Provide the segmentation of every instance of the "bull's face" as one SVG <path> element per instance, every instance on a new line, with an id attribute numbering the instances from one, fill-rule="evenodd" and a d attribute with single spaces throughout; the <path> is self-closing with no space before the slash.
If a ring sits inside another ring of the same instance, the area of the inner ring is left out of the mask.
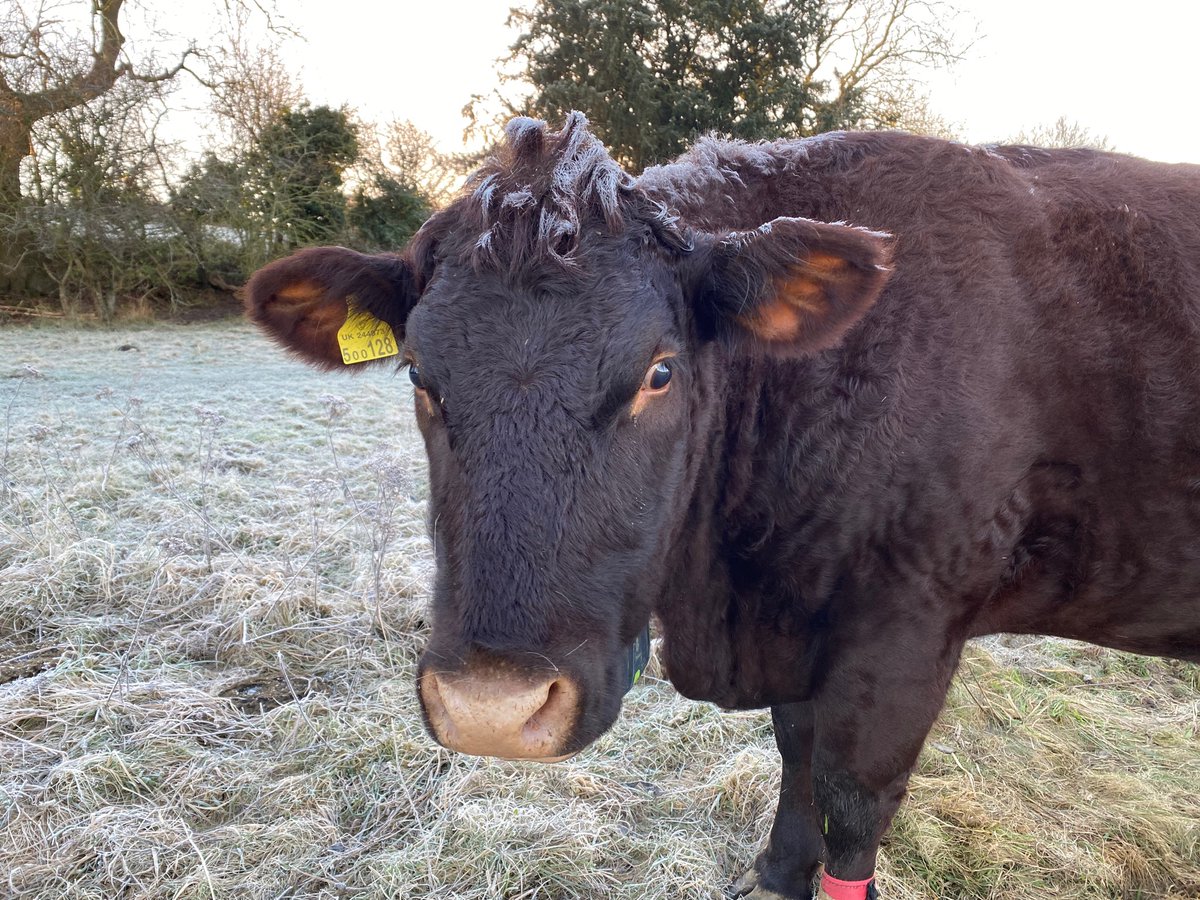
<path id="1" fill-rule="evenodd" d="M 437 561 L 432 635 L 419 667 L 419 695 L 431 732 L 442 744 L 467 753 L 548 760 L 569 756 L 596 738 L 615 721 L 628 682 L 628 648 L 648 623 L 688 517 L 697 467 L 711 460 L 715 443 L 709 426 L 721 396 L 725 369 L 739 352 L 805 353 L 835 342 L 873 300 L 884 280 L 885 247 L 878 235 L 791 218 L 745 234 L 689 234 L 667 241 L 647 227 L 581 229 L 568 264 L 481 265 L 477 231 L 462 228 L 466 213 L 456 204 L 434 218 L 406 256 L 366 256 L 334 247 L 304 251 L 258 272 L 246 292 L 251 315 L 284 344 L 321 366 L 341 365 L 336 336 L 350 303 L 390 323 L 403 340 L 417 417 L 429 455 L 431 486 L 430 530 Z"/>
<path id="2" fill-rule="evenodd" d="M 572 753 L 600 735 L 615 719 L 627 684 L 625 649 L 647 624 L 659 584 L 671 528 L 687 498 L 687 450 L 695 442 L 697 381 L 703 379 L 704 354 L 695 340 L 679 285 L 659 259 L 640 257 L 618 237 L 593 240 L 591 259 L 621 259 L 621 263 L 540 283 L 517 286 L 451 266 L 435 276 L 407 323 L 406 349 L 416 396 L 416 413 L 429 453 L 432 501 L 429 520 L 437 558 L 433 635 L 421 663 L 420 697 L 432 731 L 443 744 L 466 752 L 513 757 L 552 758 Z"/>

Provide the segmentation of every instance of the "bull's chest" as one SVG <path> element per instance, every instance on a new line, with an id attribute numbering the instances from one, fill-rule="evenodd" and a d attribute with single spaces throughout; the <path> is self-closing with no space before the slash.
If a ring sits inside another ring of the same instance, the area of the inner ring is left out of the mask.
<path id="1" fill-rule="evenodd" d="M 771 587 L 768 576 L 756 584 L 735 586 L 728 567 L 718 567 L 705 582 L 689 579 L 684 589 L 672 588 L 657 611 L 665 633 L 664 660 L 671 681 L 681 693 L 693 699 L 710 701 L 727 708 L 756 708 L 809 699 L 814 645 L 814 628 L 798 597 Z"/>

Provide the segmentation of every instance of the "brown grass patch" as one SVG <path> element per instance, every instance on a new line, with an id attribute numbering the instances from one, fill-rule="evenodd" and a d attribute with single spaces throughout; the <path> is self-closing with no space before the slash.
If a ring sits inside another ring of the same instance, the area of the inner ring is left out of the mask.
<path id="1" fill-rule="evenodd" d="M 242 326 L 223 324 L 114 333 L 25 328 L 0 335 L 0 354 L 19 376 L 1 383 L 0 590 L 0 895 L 33 898 L 586 898 L 711 898 L 750 862 L 768 831 L 780 774 L 766 713 L 727 713 L 676 696 L 653 661 L 613 731 L 574 761 L 551 767 L 454 757 L 433 745 L 421 726 L 412 683 L 432 565 L 424 534 L 425 471 L 405 384 L 382 371 L 347 380 L 308 374 Z M 1194 898 L 1200 896 L 1200 768 L 1197 750 L 1200 686 L 1196 667 L 1052 641 L 994 641 L 971 649 L 883 854 L 880 883 L 888 900 L 948 898 Z M 141 354 L 115 351 L 132 340 Z"/>

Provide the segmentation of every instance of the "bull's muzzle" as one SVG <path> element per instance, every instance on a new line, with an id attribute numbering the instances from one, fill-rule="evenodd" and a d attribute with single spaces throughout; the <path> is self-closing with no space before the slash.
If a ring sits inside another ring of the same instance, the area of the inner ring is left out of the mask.
<path id="1" fill-rule="evenodd" d="M 578 715 L 580 692 L 575 682 L 565 674 L 555 673 L 545 678 L 521 672 L 493 671 L 475 672 L 469 670 L 463 673 L 426 672 L 420 679 L 419 695 L 434 737 L 445 747 L 465 754 L 554 762 L 568 758 L 572 753 L 564 751 Z"/>

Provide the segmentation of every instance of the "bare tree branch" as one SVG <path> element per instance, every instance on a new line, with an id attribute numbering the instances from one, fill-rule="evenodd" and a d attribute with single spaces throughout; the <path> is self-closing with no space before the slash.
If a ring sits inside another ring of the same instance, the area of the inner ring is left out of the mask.
<path id="1" fill-rule="evenodd" d="M 57 0 L 39 0 L 28 7 L 18 1 L 0 16 L 0 209 L 20 196 L 20 163 L 30 152 L 30 133 L 37 121 L 88 104 L 112 90 L 123 78 L 149 85 L 167 84 L 184 72 L 211 89 L 216 83 L 195 62 L 209 57 L 193 44 L 184 49 L 175 65 L 159 69 L 148 63 L 137 65 L 125 56 L 126 39 L 121 24 L 127 0 L 90 0 L 90 37 L 82 36 L 57 12 L 71 5 Z M 278 33 L 284 28 L 273 12 L 271 0 L 224 0 L 225 9 L 244 12 L 250 5 L 267 19 L 270 31 Z"/>
<path id="2" fill-rule="evenodd" d="M 959 38 L 953 26 L 962 13 L 944 0 L 844 0 L 830 7 L 823 30 L 809 52 L 808 82 L 832 81 L 834 87 L 833 106 L 841 108 L 860 108 L 864 124 L 896 126 L 905 108 L 911 106 L 917 118 L 929 117 L 927 106 L 913 90 L 912 70 L 921 67 L 938 68 L 961 60 L 974 42 L 969 38 Z"/>
<path id="3" fill-rule="evenodd" d="M 125 39 L 119 28 L 119 16 L 124 0 L 93 0 L 93 21 L 98 22 L 101 35 L 100 45 L 93 51 L 91 67 L 86 72 L 69 78 L 57 86 L 30 93 L 17 92 L 15 98 L 25 116 L 39 118 L 83 104 L 109 90 L 125 70 L 117 64 Z M 49 60 L 42 60 L 49 74 Z"/>
<path id="4" fill-rule="evenodd" d="M 122 66 L 122 73 L 134 80 L 150 84 L 160 83 L 169 81 L 176 77 L 180 72 L 186 72 L 202 85 L 211 89 L 213 84 L 187 65 L 188 58 L 194 56 L 201 56 L 200 51 L 194 46 L 189 46 L 183 53 L 180 60 L 174 67 L 156 74 L 141 74 L 134 72 L 128 64 Z"/>

